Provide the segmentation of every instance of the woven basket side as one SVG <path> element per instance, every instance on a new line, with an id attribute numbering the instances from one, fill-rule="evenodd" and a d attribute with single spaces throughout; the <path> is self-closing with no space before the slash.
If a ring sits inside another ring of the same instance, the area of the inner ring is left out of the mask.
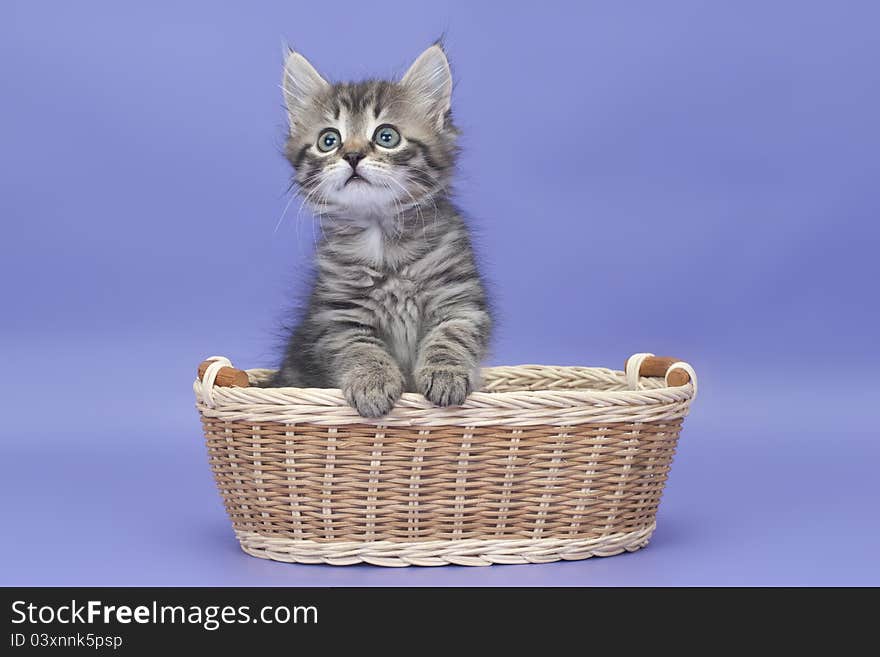
<path id="1" fill-rule="evenodd" d="M 641 531 L 652 526 L 680 429 L 681 418 L 660 422 L 581 424 L 576 426 L 480 427 L 378 428 L 372 425 L 327 426 L 273 423 L 251 424 L 202 416 L 211 466 L 229 515 L 237 532 L 262 536 L 322 542 L 343 541 L 380 541 L 399 542 L 486 539 L 589 539 Z"/>

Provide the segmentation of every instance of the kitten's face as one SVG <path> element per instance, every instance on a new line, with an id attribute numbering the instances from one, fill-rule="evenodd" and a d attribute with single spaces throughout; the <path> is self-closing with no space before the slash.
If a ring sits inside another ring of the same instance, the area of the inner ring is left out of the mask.
<path id="1" fill-rule="evenodd" d="M 450 103 L 452 82 L 448 63 L 442 49 L 435 44 L 421 55 L 399 82 L 373 81 L 330 85 L 299 53 L 290 52 L 285 63 L 284 88 L 290 122 L 287 155 L 295 170 L 295 178 L 306 201 L 316 213 L 355 220 L 372 217 L 392 218 L 405 208 L 426 202 L 449 183 L 456 152 L 456 130 L 451 122 Z"/>

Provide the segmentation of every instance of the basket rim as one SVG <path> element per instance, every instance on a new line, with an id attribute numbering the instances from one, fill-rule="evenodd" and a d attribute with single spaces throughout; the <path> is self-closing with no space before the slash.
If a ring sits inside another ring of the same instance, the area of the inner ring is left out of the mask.
<path id="1" fill-rule="evenodd" d="M 606 390 L 586 388 L 558 389 L 541 388 L 504 391 L 489 391 L 479 390 L 471 392 L 462 407 L 507 407 L 509 403 L 522 403 L 529 400 L 544 401 L 544 405 L 556 408 L 566 406 L 565 401 L 575 405 L 582 405 L 587 402 L 597 403 L 606 400 L 611 405 L 639 405 L 689 400 L 693 398 L 694 385 L 690 383 L 680 386 L 669 386 L 663 377 L 640 377 L 640 390 Z M 625 372 L 608 368 L 583 366 L 524 364 L 520 365 L 492 366 L 480 368 L 483 375 L 508 372 L 563 371 L 603 375 L 609 379 L 618 379 L 618 383 L 626 384 Z M 268 388 L 251 387 L 247 388 L 223 388 L 219 390 L 252 391 L 271 391 L 299 399 L 306 396 L 317 401 L 337 399 L 339 403 L 330 405 L 349 406 L 340 388 L 314 388 L 286 387 Z M 438 408 L 418 393 L 404 392 L 399 399 L 414 407 L 425 408 Z M 264 368 L 249 368 L 244 371 L 251 375 L 277 371 Z"/>
<path id="2" fill-rule="evenodd" d="M 552 412 L 557 416 L 552 424 L 566 424 L 566 408 L 573 412 L 587 408 L 602 409 L 613 412 L 616 407 L 624 414 L 627 408 L 662 406 L 687 407 L 694 396 L 694 386 L 690 382 L 681 386 L 669 386 L 662 377 L 640 377 L 638 390 L 556 389 L 531 389 L 491 392 L 473 391 L 462 406 L 442 408 L 435 406 L 419 393 L 403 393 L 391 414 L 381 419 L 371 420 L 357 416 L 348 404 L 341 390 L 337 388 L 310 388 L 212 387 L 209 391 L 197 377 L 193 385 L 199 406 L 203 411 L 246 414 L 257 410 L 261 414 L 290 411 L 301 417 L 332 414 L 340 418 L 349 416 L 352 423 L 383 424 L 400 411 L 404 413 L 431 413 L 431 423 L 468 424 L 467 418 L 489 417 L 493 413 L 540 411 Z M 526 364 L 483 368 L 483 374 L 496 375 L 558 372 L 583 375 L 585 381 L 591 379 L 616 385 L 626 385 L 626 376 L 623 371 L 594 367 Z M 262 368 L 253 368 L 245 371 L 252 377 L 262 376 L 274 370 Z M 625 416 L 620 421 L 628 421 Z"/>

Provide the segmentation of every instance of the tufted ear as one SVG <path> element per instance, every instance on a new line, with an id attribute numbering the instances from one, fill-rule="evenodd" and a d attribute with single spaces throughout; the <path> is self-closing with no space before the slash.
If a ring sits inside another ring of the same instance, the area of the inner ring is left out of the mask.
<path id="1" fill-rule="evenodd" d="M 285 61 L 282 84 L 291 127 L 295 122 L 295 118 L 310 98 L 324 90 L 329 85 L 306 58 L 289 48 Z"/>
<path id="2" fill-rule="evenodd" d="M 425 111 L 438 121 L 438 127 L 442 127 L 451 105 L 452 83 L 451 70 L 443 48 L 438 44 L 434 44 L 424 51 L 409 68 L 401 80 L 401 84 L 409 87 L 416 92 L 416 97 L 423 99 Z"/>

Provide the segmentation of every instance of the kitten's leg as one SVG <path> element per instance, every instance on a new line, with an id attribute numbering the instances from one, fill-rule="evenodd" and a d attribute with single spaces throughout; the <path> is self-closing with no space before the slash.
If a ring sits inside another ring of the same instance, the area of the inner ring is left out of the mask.
<path id="1" fill-rule="evenodd" d="M 351 322 L 331 322 L 319 323 L 307 322 L 300 326 L 288 347 L 287 355 L 280 368 L 264 387 L 339 387 L 350 405 L 365 417 L 380 417 L 388 413 L 402 393 L 405 381 L 401 370 L 373 329 Z"/>
<path id="2" fill-rule="evenodd" d="M 404 377 L 397 363 L 378 339 L 373 336 L 358 335 L 339 348 L 333 350 L 336 355 L 332 358 L 337 382 L 349 404 L 355 408 L 361 416 L 374 418 L 383 416 L 389 413 L 402 393 L 404 386 Z"/>
<path id="3" fill-rule="evenodd" d="M 425 336 L 421 343 L 415 369 L 415 380 L 419 390 L 429 401 L 441 406 L 462 405 L 468 394 L 478 386 L 479 366 L 487 348 L 490 320 L 486 312 L 479 309 L 470 309 L 437 324 Z"/>

